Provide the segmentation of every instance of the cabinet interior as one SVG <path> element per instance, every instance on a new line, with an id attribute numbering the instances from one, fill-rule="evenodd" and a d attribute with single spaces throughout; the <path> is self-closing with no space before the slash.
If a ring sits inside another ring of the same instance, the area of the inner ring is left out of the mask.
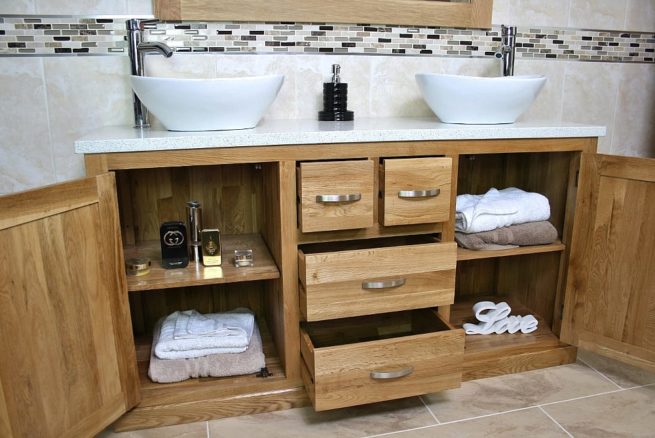
<path id="1" fill-rule="evenodd" d="M 273 201 L 279 198 L 278 163 L 239 164 L 123 170 L 117 172 L 117 186 L 122 236 L 125 256 L 148 255 L 152 261 L 151 274 L 143 277 L 128 277 L 129 302 L 141 384 L 143 403 L 152 402 L 172 387 L 190 390 L 186 397 L 191 401 L 195 399 L 191 394 L 200 385 L 232 391 L 248 391 L 248 383 L 262 380 L 253 375 L 215 378 L 192 379 L 174 384 L 156 384 L 147 377 L 154 325 L 161 318 L 175 311 L 194 309 L 202 313 L 214 313 L 245 307 L 254 311 L 261 334 L 267 369 L 273 374 L 267 381 L 284 380 L 286 374 L 284 366 L 284 325 L 277 309 L 282 297 L 280 281 L 280 241 L 274 236 L 279 226 L 279 208 Z M 186 204 L 190 199 L 201 203 L 203 228 L 218 228 L 221 233 L 223 262 L 221 267 L 207 267 L 191 262 L 187 268 L 167 270 L 160 267 L 159 227 L 162 222 L 175 220 L 185 222 Z M 254 249 L 254 268 L 235 268 L 231 253 L 235 249 Z"/>
<path id="2" fill-rule="evenodd" d="M 559 333 L 561 322 L 561 305 L 566 272 L 576 190 L 576 174 L 569 169 L 575 169 L 580 156 L 577 152 L 491 154 L 459 157 L 458 194 L 482 194 L 492 187 L 499 189 L 515 187 L 531 192 L 541 193 L 548 198 L 551 210 L 550 221 L 558 231 L 559 239 L 554 244 L 497 251 L 473 251 L 458 249 L 455 302 L 451 309 L 451 322 L 457 327 L 466 322 L 477 323 L 471 308 L 478 301 L 507 302 L 512 308 L 511 315 L 523 315 L 532 314 L 540 321 L 538 330 L 530 334 L 517 336 L 506 334 L 487 336 L 466 336 L 467 353 L 511 350 L 515 353 L 520 349 L 548 349 L 559 345 Z"/>

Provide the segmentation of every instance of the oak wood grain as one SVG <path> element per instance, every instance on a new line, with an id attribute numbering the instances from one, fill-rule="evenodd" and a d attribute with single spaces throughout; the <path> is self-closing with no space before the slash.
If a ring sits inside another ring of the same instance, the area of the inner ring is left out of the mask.
<path id="1" fill-rule="evenodd" d="M 422 157 L 421 158 L 383 159 L 380 174 L 381 212 L 383 226 L 416 224 L 447 221 L 451 215 L 451 172 L 452 158 Z M 427 190 L 439 190 L 438 194 L 434 196 L 414 198 L 400 198 L 400 191 L 425 191 Z"/>
<path id="2" fill-rule="evenodd" d="M 224 0 L 219 5 L 207 0 L 155 0 L 154 7 L 157 17 L 166 20 L 266 21 L 361 23 L 445 26 L 491 28 L 492 0 L 474 0 L 464 3 L 460 2 L 407 0 L 360 0 L 354 3 L 343 0 L 334 0 L 328 3 L 315 0 L 306 0 L 302 2 L 295 0 L 274 0 L 266 2 L 259 0 Z"/>

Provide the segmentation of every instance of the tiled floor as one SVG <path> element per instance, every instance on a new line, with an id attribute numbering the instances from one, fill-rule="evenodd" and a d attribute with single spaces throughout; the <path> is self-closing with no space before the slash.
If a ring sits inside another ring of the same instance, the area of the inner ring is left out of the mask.
<path id="1" fill-rule="evenodd" d="M 320 413 L 316 413 L 310 408 L 304 408 L 154 429 L 116 434 L 106 431 L 99 436 L 103 438 L 165 438 L 169 437 L 254 438 L 372 437 L 383 436 L 391 438 L 467 437 L 655 437 L 655 375 L 591 353 L 580 351 L 578 363 L 562 366 L 464 383 L 461 388 L 428 395 L 395 401 Z"/>

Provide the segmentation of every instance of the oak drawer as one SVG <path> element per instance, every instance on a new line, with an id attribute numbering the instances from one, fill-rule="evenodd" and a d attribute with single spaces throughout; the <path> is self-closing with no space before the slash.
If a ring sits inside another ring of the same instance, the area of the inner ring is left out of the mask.
<path id="1" fill-rule="evenodd" d="M 300 304 L 301 312 L 307 321 L 314 321 L 452 304 L 454 300 L 456 253 L 456 244 L 452 242 L 441 243 L 432 236 L 408 236 L 396 238 L 379 239 L 331 244 L 308 245 L 299 249 Z"/>
<path id="2" fill-rule="evenodd" d="M 373 162 L 369 160 L 349 160 L 330 162 L 306 162 L 300 163 L 298 172 L 299 214 L 300 227 L 302 232 L 312 232 L 363 228 L 372 227 L 374 220 L 374 179 Z"/>
<path id="3" fill-rule="evenodd" d="M 303 323 L 301 330 L 302 377 L 315 410 L 319 411 L 424 394 L 460 386 L 461 382 L 464 347 L 464 333 L 462 329 L 455 329 L 441 319 L 431 308 L 411 311 L 314 323 Z"/>
<path id="4" fill-rule="evenodd" d="M 424 158 L 387 159 L 382 160 L 380 171 L 381 211 L 381 222 L 385 226 L 432 223 L 448 221 L 450 217 L 450 203 L 452 158 L 439 157 L 426 157 Z"/>

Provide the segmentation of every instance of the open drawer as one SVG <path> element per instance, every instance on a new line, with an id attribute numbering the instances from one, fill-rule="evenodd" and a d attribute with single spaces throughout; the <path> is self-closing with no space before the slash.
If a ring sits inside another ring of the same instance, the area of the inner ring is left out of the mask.
<path id="1" fill-rule="evenodd" d="M 464 348 L 464 330 L 454 328 L 440 318 L 436 311 L 431 309 L 416 310 L 371 316 L 302 324 L 301 331 L 302 377 L 315 410 L 320 411 L 412 396 L 458 387 L 461 383 Z"/>
<path id="2" fill-rule="evenodd" d="M 434 236 L 426 235 L 309 245 L 299 248 L 300 308 L 305 321 L 315 321 L 446 305 L 454 303 L 456 252 L 456 244 L 452 242 L 439 242 Z"/>

